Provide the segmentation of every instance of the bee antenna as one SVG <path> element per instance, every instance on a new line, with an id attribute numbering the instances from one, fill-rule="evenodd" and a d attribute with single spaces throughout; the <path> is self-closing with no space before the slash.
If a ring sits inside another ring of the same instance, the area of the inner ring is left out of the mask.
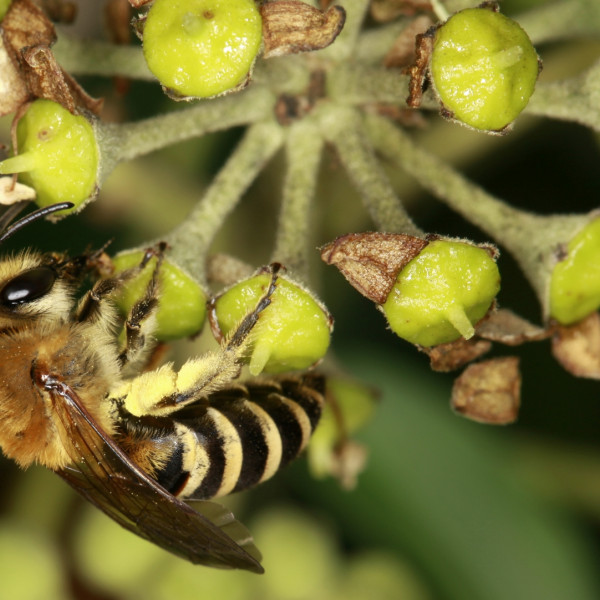
<path id="1" fill-rule="evenodd" d="M 0 236 L 0 244 L 19 230 L 33 222 L 53 213 L 74 207 L 74 204 L 70 202 L 62 202 L 38 209 L 25 216 L 8 227 L 7 226 L 11 219 L 15 217 L 24 207 L 18 204 L 10 207 L 0 218 L 0 231 L 5 230 Z"/>

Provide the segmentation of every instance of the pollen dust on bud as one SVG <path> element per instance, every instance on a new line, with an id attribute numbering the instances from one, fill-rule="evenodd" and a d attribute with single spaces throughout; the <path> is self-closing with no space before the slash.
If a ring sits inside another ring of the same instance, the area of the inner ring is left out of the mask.
<path id="1" fill-rule="evenodd" d="M 517 419 L 520 406 L 520 399 L 521 377 L 519 369 L 519 359 L 515 357 L 504 357 L 481 362 L 468 366 L 455 382 L 452 390 L 451 406 L 453 410 L 471 420 L 487 424 L 503 425 L 513 423 Z"/>
<path id="2" fill-rule="evenodd" d="M 384 304 L 396 280 L 398 274 L 410 260 L 416 257 L 429 242 L 421 238 L 402 234 L 384 233 L 374 232 L 372 233 L 348 234 L 340 237 L 321 248 L 321 258 L 326 263 L 336 266 L 353 287 L 369 299 L 379 304 Z"/>
<path id="3" fill-rule="evenodd" d="M 334 41 L 341 31 L 345 22 L 346 14 L 344 8 L 337 6 L 332 6 L 326 11 L 322 11 L 301 1 L 295 0 L 279 0 L 262 4 L 260 10 L 263 21 L 263 35 L 264 45 L 263 58 L 293 54 L 318 50 L 327 47 Z"/>

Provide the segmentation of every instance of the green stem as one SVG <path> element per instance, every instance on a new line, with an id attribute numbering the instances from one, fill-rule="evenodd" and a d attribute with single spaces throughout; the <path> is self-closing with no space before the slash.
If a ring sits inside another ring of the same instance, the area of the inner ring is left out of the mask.
<path id="1" fill-rule="evenodd" d="M 334 146 L 349 176 L 360 192 L 365 206 L 378 229 L 382 231 L 410 234 L 416 236 L 422 235 L 422 231 L 413 223 L 393 189 L 388 179 L 376 158 L 364 129 L 363 119 L 357 110 L 333 105 L 329 106 L 321 111 L 321 121 L 323 134 Z"/>
<path id="2" fill-rule="evenodd" d="M 600 131 L 600 64 L 598 60 L 592 67 L 580 75 L 569 80 L 537 85 L 536 90 L 525 110 L 530 114 L 577 122 L 594 129 Z"/>
<path id="3" fill-rule="evenodd" d="M 66 35 L 62 32 L 52 50 L 61 67 L 73 75 L 123 76 L 132 79 L 155 80 L 154 76 L 148 69 L 142 50 L 139 46 L 127 45 L 119 45 L 103 42 L 88 40 L 82 40 Z"/>
<path id="4" fill-rule="evenodd" d="M 100 184 L 119 162 L 129 160 L 182 141 L 200 136 L 204 134 L 254 122 L 267 118 L 272 114 L 275 99 L 272 94 L 263 88 L 250 88 L 246 91 L 212 100 L 204 101 L 190 107 L 136 122 L 123 124 L 96 123 L 96 132 L 102 158 L 101 167 Z"/>
<path id="5" fill-rule="evenodd" d="M 282 263 L 292 272 L 304 280 L 308 280 L 309 242 L 312 229 L 310 225 L 310 210 L 314 197 L 323 144 L 323 139 L 318 129 L 307 119 L 300 123 L 296 123 L 289 128 L 286 143 L 286 153 L 287 165 L 284 183 L 281 209 L 272 261 Z"/>
<path id="6" fill-rule="evenodd" d="M 588 221 L 587 215 L 562 215 L 540 216 L 513 208 L 489 194 L 433 155 L 415 144 L 407 135 L 384 118 L 370 114 L 366 120 L 367 129 L 374 146 L 383 156 L 408 172 L 424 187 L 457 212 L 479 227 L 504 247 L 515 257 L 538 296 L 546 317 L 548 309 L 547 303 L 549 282 L 559 251 Z"/>
<path id="7" fill-rule="evenodd" d="M 345 105 L 358 106 L 377 103 L 388 103 L 396 105 L 401 104 L 405 106 L 405 101 L 408 95 L 408 87 L 409 77 L 396 69 L 386 69 L 379 67 L 364 67 L 356 64 L 342 65 L 328 73 L 327 88 L 329 97 Z"/>
<path id="8" fill-rule="evenodd" d="M 564 0 L 543 5 L 528 12 L 518 15 L 518 21 L 528 34 L 534 44 L 567 39 L 572 39 L 587 36 L 600 36 L 600 3 L 596 0 Z"/>
<path id="9" fill-rule="evenodd" d="M 214 238 L 226 218 L 237 204 L 243 194 L 284 141 L 281 127 L 276 122 L 262 122 L 251 126 L 233 153 L 217 175 L 203 197 L 186 220 L 168 235 L 161 238 L 169 244 L 168 257 L 202 285 L 206 285 L 205 265 L 207 253 Z"/>

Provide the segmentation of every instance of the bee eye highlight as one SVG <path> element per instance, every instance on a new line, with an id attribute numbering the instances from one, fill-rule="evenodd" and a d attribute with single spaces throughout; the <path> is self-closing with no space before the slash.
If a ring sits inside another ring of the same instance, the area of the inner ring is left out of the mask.
<path id="1" fill-rule="evenodd" d="M 53 286 L 56 279 L 56 274 L 54 270 L 49 267 L 37 267 L 20 274 L 8 282 L 0 291 L 0 303 L 6 306 L 15 306 L 35 300 L 43 296 L 50 291 Z"/>

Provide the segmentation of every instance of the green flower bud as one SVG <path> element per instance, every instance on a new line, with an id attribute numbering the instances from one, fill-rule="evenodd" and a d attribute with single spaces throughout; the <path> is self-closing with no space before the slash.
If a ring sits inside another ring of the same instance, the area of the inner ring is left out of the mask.
<path id="1" fill-rule="evenodd" d="M 568 244 L 567 256 L 554 267 L 550 283 L 550 315 L 563 325 L 569 325 L 581 320 L 600 307 L 600 218 L 596 218 L 585 226 Z"/>
<path id="2" fill-rule="evenodd" d="M 167 260 L 163 260 L 159 275 L 159 306 L 156 316 L 156 323 L 157 327 L 153 335 L 160 341 L 165 341 L 187 337 L 197 334 L 202 328 L 206 315 L 206 305 L 207 297 L 198 283 Z M 156 258 L 152 258 L 138 276 L 127 282 L 115 300 L 121 312 L 125 315 L 129 312 L 135 303 L 141 299 L 144 295 L 156 264 Z M 143 254 L 142 250 L 120 254 L 112 260 L 117 273 L 141 264 Z"/>
<path id="3" fill-rule="evenodd" d="M 539 71 L 538 56 L 526 33 L 516 22 L 497 12 L 484 8 L 473 8 L 458 12 L 448 19 L 435 33 L 430 68 L 431 77 L 436 91 L 445 108 L 452 113 L 454 118 L 476 129 L 491 131 L 500 131 L 510 124 L 526 106 L 533 92 Z"/>
<path id="4" fill-rule="evenodd" d="M 99 155 L 93 128 L 84 117 L 74 115 L 57 103 L 52 101 L 40 99 L 31 103 L 23 117 L 19 121 L 17 126 L 18 154 L 0 163 L 0 174 L 20 173 L 19 180 L 35 189 L 37 194 L 36 202 L 41 208 L 60 202 L 72 202 L 75 206 L 72 210 L 76 210 L 95 194 Z"/>
<path id="5" fill-rule="evenodd" d="M 310 293 L 285 277 L 279 276 L 269 306 L 263 310 L 252 334 L 251 355 L 249 365 L 250 373 L 255 376 L 264 371 L 271 373 L 305 369 L 322 359 L 329 345 L 331 328 L 331 318 L 323 306 L 318 303 Z M 271 273 L 261 273 L 239 283 L 230 288 L 215 300 L 215 314 L 218 327 L 225 336 L 235 328 L 246 314 L 253 310 L 268 288 L 271 281 Z"/>
<path id="6" fill-rule="evenodd" d="M 209 97 L 221 94 L 242 84 L 248 76 L 261 45 L 262 35 L 262 20 L 254 0 L 155 0 L 148 13 L 143 28 L 143 50 L 148 66 L 164 87 L 184 97 Z"/>
<path id="7" fill-rule="evenodd" d="M 401 337 L 413 343 L 428 347 L 453 341 L 462 336 L 467 340 L 474 335 L 474 325 L 485 316 L 500 288 L 500 276 L 496 263 L 487 250 L 467 243 L 438 240 L 430 243 L 399 272 L 395 284 L 381 308 L 388 320 L 391 329 Z"/>
<path id="8" fill-rule="evenodd" d="M 338 377 L 327 377 L 327 401 L 324 406 L 321 418 L 307 448 L 307 453 L 310 470 L 314 477 L 323 477 L 327 475 L 336 475 L 345 483 L 353 484 L 364 464 L 348 461 L 347 450 L 356 450 L 356 446 L 349 444 L 349 438 L 372 417 L 377 397 L 373 389 L 355 381 Z"/>
<path id="9" fill-rule="evenodd" d="M 4 17 L 9 8 L 12 1 L 13 0 L 0 0 L 0 19 L 1 21 Z"/>

